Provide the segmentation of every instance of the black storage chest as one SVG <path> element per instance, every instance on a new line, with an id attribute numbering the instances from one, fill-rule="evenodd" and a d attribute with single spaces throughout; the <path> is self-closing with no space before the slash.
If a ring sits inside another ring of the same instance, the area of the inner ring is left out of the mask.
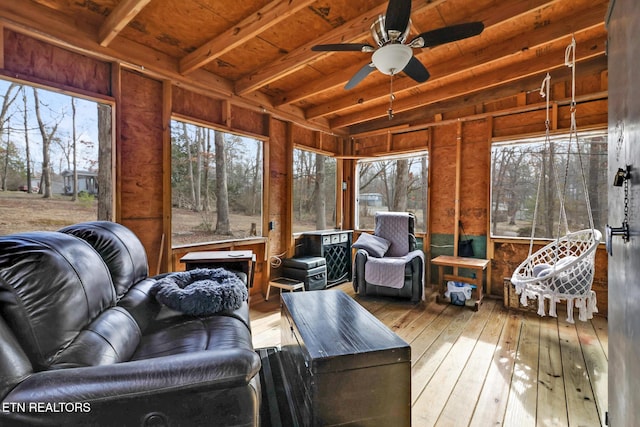
<path id="1" fill-rule="evenodd" d="M 327 272 L 326 261 L 324 257 L 305 256 L 283 259 L 283 270 L 282 275 L 287 278 L 295 279 L 304 283 L 305 290 L 321 290 L 326 288 L 327 284 Z"/>

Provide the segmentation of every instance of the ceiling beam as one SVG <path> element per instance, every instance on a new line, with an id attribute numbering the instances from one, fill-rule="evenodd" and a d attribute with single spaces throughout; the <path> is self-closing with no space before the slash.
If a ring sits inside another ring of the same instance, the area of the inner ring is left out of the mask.
<path id="1" fill-rule="evenodd" d="M 394 93 L 397 98 L 403 95 L 413 94 L 426 90 L 440 79 L 453 75 L 452 70 L 456 73 L 481 65 L 485 67 L 492 62 L 514 60 L 523 52 L 539 49 L 547 43 L 564 38 L 567 33 L 584 31 L 595 26 L 602 28 L 602 14 L 607 5 L 600 5 L 587 10 L 578 16 L 572 17 L 570 21 L 571 29 L 567 29 L 568 17 L 563 15 L 549 16 L 546 25 L 536 27 L 534 22 L 532 31 L 524 31 L 509 39 L 491 45 L 479 52 L 475 51 L 465 55 L 461 55 L 454 51 L 448 57 L 438 57 L 436 64 L 428 66 L 433 78 L 423 84 L 419 85 L 409 78 L 400 75 L 394 83 Z M 389 97 L 388 81 L 384 83 L 361 91 L 349 91 L 342 97 L 307 109 L 307 117 L 312 118 L 324 116 L 349 109 L 367 102 L 378 102 Z M 432 61 L 437 48 L 416 57 L 431 56 Z M 473 43 L 472 38 L 458 42 L 462 47 L 466 43 Z"/>
<path id="2" fill-rule="evenodd" d="M 564 44 L 560 42 L 555 42 L 541 49 L 523 52 L 519 57 L 517 62 L 513 62 L 498 68 L 488 68 L 481 72 L 474 72 L 472 78 L 465 74 L 451 77 L 448 83 L 440 82 L 431 86 L 421 93 L 395 101 L 392 106 L 395 113 L 410 110 L 419 106 L 423 108 L 433 103 L 453 98 L 535 75 L 539 75 L 541 80 L 545 73 L 555 68 L 564 66 L 564 54 L 566 47 L 570 41 L 570 36 L 566 36 Z M 581 35 L 576 34 L 577 45 L 576 52 L 577 61 L 583 61 L 605 54 L 605 45 L 607 38 L 606 31 L 603 24 Z M 329 121 L 332 128 L 341 128 L 361 123 L 387 115 L 387 107 L 381 104 L 366 110 L 344 115 Z"/>
<path id="3" fill-rule="evenodd" d="M 98 34 L 98 43 L 105 48 L 120 32 L 151 0 L 122 0 L 111 12 L 107 17 L 99 29 Z"/>
<path id="4" fill-rule="evenodd" d="M 362 38 L 368 35 L 372 24 L 378 16 L 386 11 L 387 2 L 377 7 L 371 9 L 354 19 L 341 26 L 294 50 L 288 54 L 237 81 L 235 87 L 236 94 L 242 95 L 259 89 L 278 79 L 290 74 L 307 65 L 310 61 L 329 54 L 325 52 L 317 52 L 311 51 L 311 47 L 318 44 L 351 42 Z M 414 13 L 423 9 L 435 7 L 446 0 L 434 0 L 429 3 L 425 4 L 424 0 L 413 0 L 412 7 Z"/>
<path id="5" fill-rule="evenodd" d="M 422 107 L 395 114 L 394 118 L 390 120 L 386 117 L 354 125 L 349 127 L 349 133 L 353 138 L 363 134 L 369 135 L 374 132 L 385 132 L 390 128 L 401 125 L 406 125 L 408 130 L 425 127 L 436 122 L 436 115 L 446 116 L 464 119 L 480 115 L 494 113 L 485 111 L 485 106 L 521 94 L 527 94 L 532 92 L 539 93 L 542 81 L 539 75 L 534 75 L 502 84 L 496 87 L 487 88 L 480 91 L 435 103 Z M 591 75 L 606 72 L 607 68 L 607 59 L 603 54 L 595 58 L 580 62 L 580 66 L 576 69 L 577 77 Z M 553 72 L 553 84 L 570 81 L 573 71 L 567 67 L 557 67 Z M 471 115 L 459 114 L 465 111 L 471 111 Z M 552 93 L 552 101 L 556 101 L 557 97 Z M 601 90 L 607 90 L 605 85 Z"/>
<path id="6" fill-rule="evenodd" d="M 274 105 L 278 105 L 293 103 L 313 96 L 326 91 L 345 85 L 354 74 L 370 61 L 370 59 L 325 76 L 293 89 L 274 100 Z M 482 21 L 485 26 L 485 31 L 490 26 L 516 19 L 521 16 L 543 6 L 547 7 L 562 0 L 520 0 L 501 5 L 497 10 L 491 8 L 486 10 L 484 9 L 467 17 L 467 20 Z"/>
<path id="7" fill-rule="evenodd" d="M 231 27 L 221 34 L 202 45 L 193 52 L 184 57 L 180 61 L 180 73 L 186 74 L 205 65 L 263 32 L 285 20 L 300 10 L 315 2 L 315 0 L 277 0 L 271 2 L 256 12 L 246 17 L 239 23 Z"/>
<path id="8" fill-rule="evenodd" d="M 23 2 L 7 1 L 3 3 L 0 24 L 5 24 L 7 28 L 76 52 L 105 61 L 120 63 L 124 67 L 136 70 L 153 78 L 170 80 L 172 83 L 215 98 L 228 99 L 234 104 L 253 110 L 271 114 L 275 117 L 294 122 L 306 127 L 327 132 L 332 132 L 326 119 L 314 120 L 305 120 L 303 111 L 299 107 L 285 108 L 274 108 L 269 98 L 261 93 L 254 93 L 246 97 L 238 97 L 233 94 L 233 86 L 230 81 L 205 70 L 197 70 L 187 77 L 178 72 L 178 61 L 173 57 L 122 37 L 117 38 L 107 47 L 100 46 L 97 42 L 97 30 L 87 22 L 77 21 L 59 12 L 33 2 Z M 336 133 L 343 132 L 337 129 Z"/>

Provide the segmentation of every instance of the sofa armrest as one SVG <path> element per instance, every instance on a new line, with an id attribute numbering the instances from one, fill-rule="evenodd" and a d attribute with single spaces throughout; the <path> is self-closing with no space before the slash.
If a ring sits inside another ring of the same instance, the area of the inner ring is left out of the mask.
<path id="1" fill-rule="evenodd" d="M 38 372 L 21 382 L 5 397 L 4 402 L 83 402 L 102 401 L 122 398 L 123 396 L 160 394 L 177 390 L 202 389 L 213 390 L 249 384 L 253 377 L 258 374 L 261 365 L 257 353 L 244 349 L 229 349 L 197 352 L 100 366 L 64 369 Z"/>

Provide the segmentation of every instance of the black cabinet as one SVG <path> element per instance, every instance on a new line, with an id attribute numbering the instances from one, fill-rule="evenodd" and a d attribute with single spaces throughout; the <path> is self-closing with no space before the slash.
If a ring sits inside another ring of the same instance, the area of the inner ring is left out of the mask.
<path id="1" fill-rule="evenodd" d="M 352 280 L 352 261 L 351 256 L 352 234 L 352 230 L 321 230 L 317 231 L 303 233 L 301 237 L 300 253 L 296 255 L 315 256 L 320 256 L 326 258 L 327 276 L 327 286 L 331 286 L 350 281 Z"/>

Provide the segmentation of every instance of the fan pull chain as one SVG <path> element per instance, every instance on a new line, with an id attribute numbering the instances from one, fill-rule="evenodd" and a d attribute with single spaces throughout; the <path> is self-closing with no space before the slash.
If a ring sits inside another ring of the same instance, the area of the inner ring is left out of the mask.
<path id="1" fill-rule="evenodd" d="M 389 97 L 390 102 L 388 112 L 388 116 L 389 120 L 392 120 L 394 116 L 393 111 L 393 102 L 395 98 L 394 94 L 393 93 L 393 69 L 392 72 L 390 76 L 390 99 Z"/>

